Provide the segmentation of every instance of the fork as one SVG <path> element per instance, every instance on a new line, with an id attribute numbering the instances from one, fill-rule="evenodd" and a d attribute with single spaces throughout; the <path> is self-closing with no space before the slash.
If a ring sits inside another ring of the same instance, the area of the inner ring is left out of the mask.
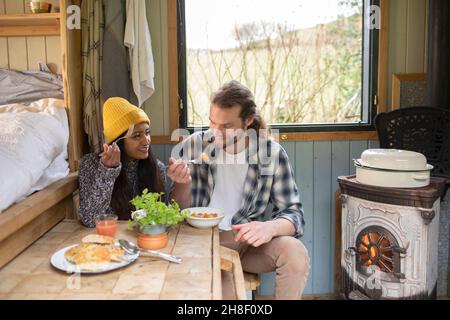
<path id="1" fill-rule="evenodd" d="M 130 125 L 126 134 L 124 135 L 126 136 L 121 137 L 114 142 L 115 143 L 117 144 L 117 142 L 123 139 L 131 137 L 132 133 L 133 133 L 134 125 Z M 99 154 L 99 157 L 101 157 L 106 153 L 104 152 L 103 152 Z"/>
<path id="2" fill-rule="evenodd" d="M 202 162 L 198 160 L 188 160 L 186 163 L 186 164 L 191 165 L 198 165 L 202 164 Z"/>
<path id="3" fill-rule="evenodd" d="M 199 165 L 203 163 L 208 163 L 210 161 L 209 158 L 206 153 L 202 153 L 200 157 L 200 158 L 189 160 L 185 163 L 187 164 L 194 165 Z"/>

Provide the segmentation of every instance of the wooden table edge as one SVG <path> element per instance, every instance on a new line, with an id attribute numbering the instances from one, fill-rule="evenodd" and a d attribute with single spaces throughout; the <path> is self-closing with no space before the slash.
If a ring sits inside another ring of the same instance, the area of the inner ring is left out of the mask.
<path id="1" fill-rule="evenodd" d="M 215 227 L 212 233 L 212 272 L 213 270 L 212 279 L 212 300 L 222 300 L 221 264 L 220 247 L 220 241 L 219 228 Z"/>

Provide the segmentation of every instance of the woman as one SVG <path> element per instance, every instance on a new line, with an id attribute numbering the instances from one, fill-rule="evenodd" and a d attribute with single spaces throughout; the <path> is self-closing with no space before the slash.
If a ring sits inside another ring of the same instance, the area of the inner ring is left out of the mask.
<path id="1" fill-rule="evenodd" d="M 148 188 L 150 192 L 163 192 L 170 196 L 164 200 L 173 199 L 178 202 L 181 208 L 188 207 L 190 200 L 191 179 L 189 169 L 183 161 L 170 159 L 168 168 L 161 162 L 157 160 L 150 147 L 150 120 L 144 111 L 131 104 L 125 99 L 115 97 L 109 99 L 104 103 L 103 112 L 103 123 L 105 139 L 107 144 L 103 145 L 104 151 L 100 156 L 94 153 L 87 154 L 81 159 L 79 171 L 80 205 L 80 217 L 83 224 L 89 227 L 95 227 L 95 218 L 102 214 L 117 214 L 120 220 L 129 220 L 133 208 L 129 202 L 133 197 L 142 193 L 143 189 Z M 167 177 L 173 182 L 166 188 Z M 131 125 L 133 130 L 131 134 L 127 134 Z"/>

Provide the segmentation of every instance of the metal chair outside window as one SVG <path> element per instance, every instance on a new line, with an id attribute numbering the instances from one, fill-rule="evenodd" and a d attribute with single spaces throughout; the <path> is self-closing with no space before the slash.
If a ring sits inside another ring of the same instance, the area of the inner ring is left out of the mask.
<path id="1" fill-rule="evenodd" d="M 437 176 L 446 178 L 447 182 L 447 188 L 450 184 L 450 110 L 430 107 L 410 107 L 382 113 L 378 114 L 375 120 L 375 124 L 378 135 L 381 148 L 408 150 L 423 153 L 430 164 L 434 166 L 431 176 Z"/>

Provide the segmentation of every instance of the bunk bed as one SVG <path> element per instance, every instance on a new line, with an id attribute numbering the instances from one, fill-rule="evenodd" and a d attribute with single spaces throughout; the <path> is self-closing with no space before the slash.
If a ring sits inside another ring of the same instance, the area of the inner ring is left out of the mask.
<path id="1" fill-rule="evenodd" d="M 67 6 L 80 3 L 75 0 L 59 0 L 60 11 L 56 13 L 40 14 L 0 14 L 0 37 L 35 36 L 59 35 L 61 48 L 61 69 L 64 91 L 64 105 L 66 109 L 69 127 L 68 158 L 70 172 L 68 176 L 55 182 L 47 187 L 32 194 L 23 200 L 12 205 L 0 214 L 0 269 L 62 220 L 66 218 L 76 218 L 76 213 L 74 197 L 78 188 L 78 163 L 86 149 L 86 142 L 82 122 L 81 55 L 81 30 L 67 30 L 65 21 L 67 21 Z"/>

